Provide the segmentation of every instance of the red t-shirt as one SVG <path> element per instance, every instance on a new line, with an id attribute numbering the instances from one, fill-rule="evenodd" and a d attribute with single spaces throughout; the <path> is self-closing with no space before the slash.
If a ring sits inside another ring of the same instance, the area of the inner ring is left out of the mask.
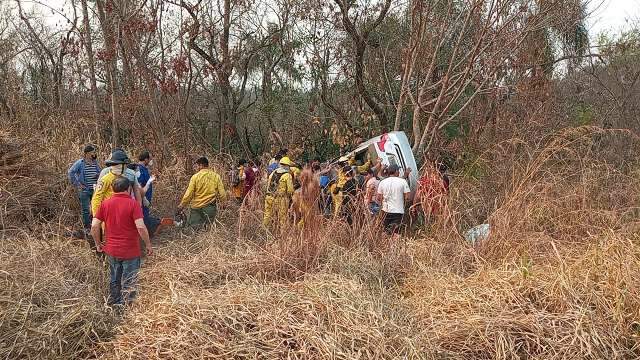
<path id="1" fill-rule="evenodd" d="M 255 183 L 255 173 L 251 167 L 245 167 L 245 174 L 244 191 L 245 195 L 250 192 L 253 187 Z"/>
<path id="2" fill-rule="evenodd" d="M 138 219 L 143 219 L 143 214 L 140 205 L 126 193 L 116 193 L 109 199 L 101 203 L 100 207 L 95 216 L 99 220 L 105 223 L 105 231 L 106 243 L 103 248 L 104 253 L 116 258 L 125 259 L 132 259 L 141 256 L 141 252 L 139 240 L 139 235 L 134 221 Z"/>

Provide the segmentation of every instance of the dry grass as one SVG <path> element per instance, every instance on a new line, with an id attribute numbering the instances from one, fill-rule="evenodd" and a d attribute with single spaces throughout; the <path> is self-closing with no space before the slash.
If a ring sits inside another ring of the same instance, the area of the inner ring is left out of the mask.
<path id="1" fill-rule="evenodd" d="M 594 149 L 593 136 L 620 136 L 583 127 L 565 131 L 535 143 L 520 141 L 499 144 L 476 160 L 491 171 L 479 177 L 461 176 L 454 179 L 448 207 L 441 216 L 393 245 L 359 218 L 351 230 L 341 221 L 322 221 L 318 231 L 308 235 L 293 228 L 276 238 L 261 228 L 261 197 L 248 199 L 242 206 L 227 203 L 221 210 L 218 225 L 200 234 L 170 232 L 160 237 L 155 255 L 143 262 L 140 297 L 121 319 L 104 305 L 108 277 L 104 266 L 88 252 L 84 244 L 59 237 L 61 226 L 3 237 L 0 241 L 0 356 L 10 358 L 222 358 L 390 359 L 395 358 L 454 359 L 573 358 L 606 359 L 638 358 L 640 329 L 640 248 L 636 206 L 640 195 L 632 167 L 603 160 Z M 167 212 L 179 196 L 188 175 L 171 176 L 182 164 L 178 159 L 160 179 L 158 200 Z M 487 209 L 492 229 L 490 240 L 472 249 L 459 234 L 483 220 L 475 209 Z"/>

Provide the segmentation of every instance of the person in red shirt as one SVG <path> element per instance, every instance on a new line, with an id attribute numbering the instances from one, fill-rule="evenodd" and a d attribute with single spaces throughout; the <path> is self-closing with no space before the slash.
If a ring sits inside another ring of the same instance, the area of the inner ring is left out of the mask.
<path id="1" fill-rule="evenodd" d="M 255 164 L 253 161 L 249 161 L 249 166 L 245 167 L 245 179 L 243 193 L 243 197 L 249 194 L 253 188 L 255 184 L 256 180 Z"/>
<path id="2" fill-rule="evenodd" d="M 416 215 L 420 209 L 428 221 L 433 217 L 441 213 L 446 205 L 450 182 L 449 178 L 446 173 L 447 167 L 442 163 L 437 163 L 435 167 L 428 168 L 425 175 L 418 180 L 418 188 L 414 200 L 414 205 L 411 210 Z"/>
<path id="3" fill-rule="evenodd" d="M 142 208 L 131 196 L 131 182 L 125 177 L 119 177 L 114 180 L 112 185 L 114 194 L 110 199 L 103 201 L 93 219 L 91 232 L 96 244 L 97 252 L 103 252 L 108 255 L 110 267 L 110 288 L 109 305 L 122 305 L 130 303 L 136 297 L 136 288 L 138 273 L 140 266 L 141 251 L 139 237 L 144 240 L 147 256 L 153 254 L 148 232 L 144 223 Z M 106 242 L 102 244 L 100 235 L 101 227 L 105 223 L 105 234 Z"/>

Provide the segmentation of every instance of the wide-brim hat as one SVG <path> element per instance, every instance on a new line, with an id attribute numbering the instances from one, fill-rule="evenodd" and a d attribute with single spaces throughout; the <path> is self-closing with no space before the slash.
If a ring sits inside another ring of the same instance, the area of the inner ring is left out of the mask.
<path id="1" fill-rule="evenodd" d="M 105 165 L 108 166 L 127 164 L 131 163 L 131 161 L 124 151 L 118 149 L 113 151 L 110 158 L 105 161 Z"/>

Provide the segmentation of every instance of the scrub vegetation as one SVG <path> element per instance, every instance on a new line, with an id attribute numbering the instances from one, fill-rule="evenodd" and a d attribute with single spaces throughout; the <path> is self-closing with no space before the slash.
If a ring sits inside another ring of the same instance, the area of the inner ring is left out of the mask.
<path id="1" fill-rule="evenodd" d="M 0 358 L 192 359 L 196 358 L 403 359 L 630 359 L 640 357 L 640 224 L 637 207 L 640 202 L 640 64 L 640 38 L 637 31 L 589 40 L 584 25 L 584 4 L 577 2 L 499 2 L 285 1 L 181 1 L 82 0 L 66 2 L 67 24 L 55 27 L 43 20 L 46 4 L 29 7 L 21 1 L 0 4 Z M 240 157 L 268 159 L 273 150 L 287 146 L 300 161 L 319 156 L 328 161 L 366 138 L 394 129 L 406 132 L 425 173 L 434 159 L 448 163 L 452 180 L 446 208 L 430 221 L 413 224 L 399 241 L 391 241 L 373 225 L 357 219 L 352 227 L 338 220 L 324 219 L 302 234 L 295 226 L 275 237 L 262 227 L 262 197 L 259 190 L 242 204 L 222 203 L 216 225 L 203 232 L 171 229 L 154 239 L 155 253 L 142 262 L 139 298 L 122 313 L 106 306 L 108 271 L 84 241 L 71 235 L 80 226 L 79 203 L 64 174 L 86 143 L 95 143 L 102 160 L 116 144 L 134 154 L 148 148 L 156 157 L 153 211 L 164 216 L 172 215 L 191 174 L 194 157 L 207 155 L 221 175 Z M 483 222 L 492 226 L 489 238 L 472 247 L 462 236 L 468 229 Z"/>

